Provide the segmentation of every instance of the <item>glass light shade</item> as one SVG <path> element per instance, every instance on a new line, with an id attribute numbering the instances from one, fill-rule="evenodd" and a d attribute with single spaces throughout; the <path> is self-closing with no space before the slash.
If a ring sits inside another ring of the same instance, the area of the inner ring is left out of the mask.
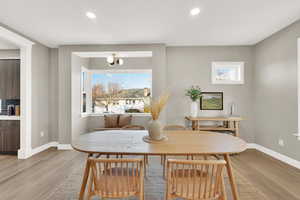
<path id="1" fill-rule="evenodd" d="M 112 63 L 114 62 L 114 57 L 112 56 L 108 56 L 106 60 L 107 62 L 111 64 Z"/>
<path id="2" fill-rule="evenodd" d="M 124 60 L 122 59 L 118 59 L 118 63 L 119 65 L 123 65 L 124 64 Z"/>

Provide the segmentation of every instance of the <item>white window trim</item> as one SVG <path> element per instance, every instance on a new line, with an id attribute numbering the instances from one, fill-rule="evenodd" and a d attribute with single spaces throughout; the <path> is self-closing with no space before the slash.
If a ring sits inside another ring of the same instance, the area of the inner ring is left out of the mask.
<path id="1" fill-rule="evenodd" d="M 244 84 L 244 62 L 212 62 L 211 79 L 212 84 L 228 84 L 235 85 L 233 84 L 239 85 Z M 228 65 L 232 66 L 230 68 L 234 67 L 235 68 L 239 68 L 240 72 L 240 76 L 241 76 L 239 81 L 223 80 L 216 80 L 216 70 L 219 68 L 225 67 L 228 66 Z"/>
<path id="2" fill-rule="evenodd" d="M 298 100 L 297 98 L 298 104 L 298 128 L 297 133 L 292 134 L 295 136 L 296 136 L 299 141 L 300 141 L 300 38 L 298 38 L 297 43 L 297 96 Z"/>
<path id="3" fill-rule="evenodd" d="M 109 115 L 120 114 L 131 115 L 135 117 L 150 117 L 151 115 L 151 113 L 89 113 L 91 114 L 87 114 L 86 117 L 100 117 L 105 115 Z"/>
<path id="4" fill-rule="evenodd" d="M 89 73 L 89 70 L 83 66 L 81 67 L 80 82 L 81 80 L 80 86 L 81 84 L 80 88 L 81 102 L 80 107 L 81 113 L 81 117 L 87 117 L 88 113 L 88 108 L 87 110 L 88 104 L 87 99 L 86 100 L 86 112 L 83 112 L 83 94 L 85 93 L 87 98 L 87 92 L 87 78 L 89 77 L 87 77 Z M 86 73 L 86 79 L 84 84 L 83 82 L 85 81 L 82 79 L 82 73 Z M 85 90 L 83 92 L 83 83 L 85 86 Z"/>
<path id="5" fill-rule="evenodd" d="M 151 85 L 150 92 L 152 97 L 152 86 L 153 88 L 152 81 L 153 81 L 152 74 L 152 69 L 89 69 L 91 70 L 87 70 L 92 78 L 93 74 L 99 74 L 116 73 L 147 73 L 151 74 Z M 82 117 L 91 116 L 102 116 L 112 114 L 128 114 L 134 116 L 149 116 L 152 114 L 148 113 L 93 113 L 91 112 L 86 115 L 82 114 Z M 91 87 L 91 84 L 88 86 Z M 88 95 L 92 95 L 93 94 L 88 94 Z M 92 93 L 92 91 L 90 92 Z"/>

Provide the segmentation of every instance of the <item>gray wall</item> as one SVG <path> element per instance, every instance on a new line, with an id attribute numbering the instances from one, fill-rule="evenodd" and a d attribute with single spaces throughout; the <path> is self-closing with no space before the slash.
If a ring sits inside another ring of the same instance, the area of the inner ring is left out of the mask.
<path id="1" fill-rule="evenodd" d="M 82 58 L 75 55 L 72 55 L 72 139 L 76 139 L 80 134 L 86 133 L 88 129 L 87 128 L 88 118 L 86 117 L 81 117 L 81 67 L 83 67 L 88 68 L 89 64 L 89 59 L 87 58 Z"/>
<path id="2" fill-rule="evenodd" d="M 12 50 L 11 49 L 7 50 L 1 49 L 0 52 L 0 59 L 3 58 L 8 58 L 15 57 L 20 58 L 20 50 L 18 49 L 14 50 L 16 49 Z"/>
<path id="3" fill-rule="evenodd" d="M 71 60 L 72 52 L 100 51 L 152 51 L 153 53 L 152 63 L 153 83 L 153 96 L 157 96 L 165 91 L 166 85 L 166 50 L 165 45 L 157 44 L 150 45 L 71 45 L 63 46 L 59 47 L 59 69 L 58 73 L 59 79 L 59 94 L 58 92 L 59 100 L 59 111 L 58 115 L 59 123 L 59 143 L 63 144 L 67 144 L 71 143 L 72 137 L 71 138 L 72 126 L 72 108 L 70 102 L 72 102 L 71 81 L 71 71 L 72 73 Z M 163 122 L 165 121 L 165 113 L 160 117 Z"/>
<path id="4" fill-rule="evenodd" d="M 259 43 L 255 47 L 255 57 L 254 90 L 255 132 L 256 138 L 255 142 L 273 150 L 296 159 L 300 160 L 300 156 L 299 152 L 300 142 L 292 134 L 297 132 L 297 48 L 297 40 L 300 35 L 300 23 L 299 21 Z M 278 139 L 283 139 L 285 143 L 284 148 L 278 145 Z"/>
<path id="5" fill-rule="evenodd" d="M 49 76 L 49 134 L 49 140 L 52 141 L 58 141 L 58 49 L 50 49 L 50 55 Z"/>
<path id="6" fill-rule="evenodd" d="M 188 97 L 185 97 L 185 89 L 190 87 L 192 85 L 199 85 L 203 91 L 210 92 L 224 92 L 224 111 L 199 111 L 199 116 L 218 116 L 228 114 L 229 104 L 232 101 L 236 103 L 238 108 L 238 114 L 242 116 L 246 120 L 241 123 L 241 137 L 249 142 L 254 142 L 252 106 L 253 74 L 253 47 L 242 46 L 240 47 L 167 47 L 167 86 L 172 95 L 167 105 L 167 122 L 170 124 L 185 124 L 184 117 L 185 115 L 189 115 L 191 102 Z M 213 61 L 240 61 L 245 62 L 245 84 L 241 85 L 211 85 L 211 65 Z"/>
<path id="7" fill-rule="evenodd" d="M 32 50 L 32 148 L 40 146 L 49 142 L 50 135 L 49 134 L 49 63 L 50 49 L 40 44 L 34 44 Z M 41 137 L 40 132 L 44 131 L 44 135 L 45 136 Z"/>

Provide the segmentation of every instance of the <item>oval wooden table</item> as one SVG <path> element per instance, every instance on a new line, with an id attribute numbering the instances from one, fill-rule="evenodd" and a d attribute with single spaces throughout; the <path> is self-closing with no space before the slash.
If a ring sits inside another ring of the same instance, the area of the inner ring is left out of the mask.
<path id="1" fill-rule="evenodd" d="M 117 154 L 130 155 L 166 155 L 203 155 L 214 154 L 223 156 L 227 163 L 226 166 L 230 182 L 234 200 L 238 200 L 238 194 L 236 185 L 231 165 L 230 154 L 237 154 L 247 149 L 246 142 L 239 138 L 230 135 L 211 132 L 199 131 L 188 131 L 184 130 L 180 131 L 165 131 L 165 135 L 169 138 L 167 141 L 160 143 L 147 143 L 143 141 L 143 137 L 147 135 L 148 131 L 128 130 L 116 130 L 114 131 L 104 131 L 94 132 L 82 135 L 77 139 L 73 141 L 72 146 L 75 150 L 87 153 L 90 157 L 94 154 L 100 154 L 113 155 Z M 89 162 L 87 161 L 83 179 L 82 187 L 80 193 L 80 200 L 83 199 L 85 190 L 89 175 Z"/>

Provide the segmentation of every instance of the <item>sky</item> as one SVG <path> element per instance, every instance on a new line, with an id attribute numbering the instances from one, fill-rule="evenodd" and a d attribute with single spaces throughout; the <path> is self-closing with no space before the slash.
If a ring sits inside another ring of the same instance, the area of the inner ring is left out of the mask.
<path id="1" fill-rule="evenodd" d="M 104 84 L 106 88 L 108 82 L 118 83 L 121 85 L 122 89 L 139 88 L 151 88 L 152 83 L 152 79 L 151 74 L 147 73 L 107 73 L 105 74 L 93 74 L 92 77 L 92 85 L 94 85 L 99 83 Z"/>

